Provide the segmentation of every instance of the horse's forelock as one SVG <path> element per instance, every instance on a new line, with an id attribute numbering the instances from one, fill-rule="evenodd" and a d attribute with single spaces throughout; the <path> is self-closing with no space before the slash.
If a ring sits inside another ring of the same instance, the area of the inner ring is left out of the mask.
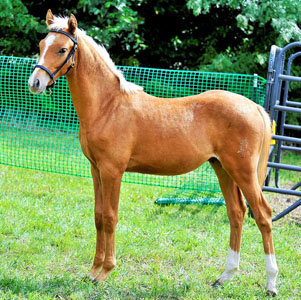
<path id="1" fill-rule="evenodd" d="M 49 26 L 48 24 L 48 29 L 51 30 L 55 29 L 60 30 L 67 29 L 68 27 L 68 22 L 69 18 L 68 17 L 54 16 L 52 20 L 53 21 Z"/>

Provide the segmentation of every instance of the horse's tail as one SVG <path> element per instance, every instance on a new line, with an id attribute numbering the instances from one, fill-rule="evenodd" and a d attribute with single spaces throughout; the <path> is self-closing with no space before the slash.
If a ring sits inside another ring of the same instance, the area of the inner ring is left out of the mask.
<path id="1" fill-rule="evenodd" d="M 266 176 L 267 167 L 267 163 L 269 155 L 271 139 L 272 138 L 271 125 L 271 121 L 269 116 L 262 107 L 258 105 L 258 109 L 261 116 L 263 120 L 264 126 L 264 130 L 263 139 L 261 147 L 260 155 L 258 163 L 257 170 L 258 180 L 261 187 L 263 186 Z"/>

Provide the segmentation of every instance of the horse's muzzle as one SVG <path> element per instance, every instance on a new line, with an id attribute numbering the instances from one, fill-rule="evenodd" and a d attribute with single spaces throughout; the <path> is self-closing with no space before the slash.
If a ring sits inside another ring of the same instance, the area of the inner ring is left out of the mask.
<path id="1" fill-rule="evenodd" d="M 39 73 L 36 71 L 34 71 L 30 77 L 28 81 L 28 86 L 30 91 L 35 94 L 40 94 L 44 93 L 46 89 L 50 79 L 48 75 L 47 74 Z"/>

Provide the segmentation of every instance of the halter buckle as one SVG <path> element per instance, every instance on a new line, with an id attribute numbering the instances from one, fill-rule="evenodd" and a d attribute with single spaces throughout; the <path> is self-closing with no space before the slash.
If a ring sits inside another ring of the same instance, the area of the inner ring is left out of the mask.
<path id="1" fill-rule="evenodd" d="M 44 95 L 49 97 L 50 96 L 52 95 L 53 91 L 52 90 L 52 86 L 47 86 L 44 92 Z"/>

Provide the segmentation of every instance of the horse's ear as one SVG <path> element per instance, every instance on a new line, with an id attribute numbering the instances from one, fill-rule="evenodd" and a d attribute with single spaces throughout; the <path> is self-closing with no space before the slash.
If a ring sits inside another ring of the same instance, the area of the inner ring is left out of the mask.
<path id="1" fill-rule="evenodd" d="M 46 16 L 46 23 L 49 27 L 52 23 L 53 25 L 54 19 L 54 17 L 52 13 L 51 9 L 48 9 Z"/>
<path id="2" fill-rule="evenodd" d="M 68 22 L 68 31 L 72 34 L 74 34 L 77 28 L 77 22 L 76 17 L 72 14 L 71 14 L 69 19 Z"/>

